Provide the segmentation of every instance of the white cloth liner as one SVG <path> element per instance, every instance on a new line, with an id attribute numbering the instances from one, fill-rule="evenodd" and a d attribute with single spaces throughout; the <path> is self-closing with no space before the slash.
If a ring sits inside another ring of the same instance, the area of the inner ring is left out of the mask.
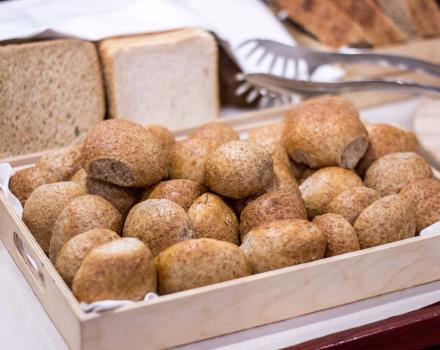
<path id="1" fill-rule="evenodd" d="M 10 191 L 8 186 L 10 177 L 14 174 L 13 170 L 10 164 L 6 163 L 0 163 L 0 189 L 4 192 L 9 203 L 16 212 L 17 216 L 21 218 L 23 209 L 19 201 Z M 84 312 L 103 312 L 113 310 L 120 307 L 133 303 L 133 301 L 127 300 L 104 300 L 95 302 L 89 304 L 85 303 L 80 304 Z M 440 230 L 440 221 L 421 231 L 420 235 L 425 236 L 436 233 Z M 152 300 L 159 297 L 156 293 L 147 293 L 143 300 Z"/>

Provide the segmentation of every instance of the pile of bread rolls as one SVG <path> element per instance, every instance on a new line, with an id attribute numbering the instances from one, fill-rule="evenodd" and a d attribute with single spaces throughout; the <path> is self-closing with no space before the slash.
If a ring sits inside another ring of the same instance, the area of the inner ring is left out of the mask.
<path id="1" fill-rule="evenodd" d="M 168 294 L 375 246 L 415 236 L 422 229 L 440 219 L 440 181 L 434 178 L 430 165 L 416 153 L 417 141 L 412 133 L 387 124 L 363 124 L 355 107 L 342 97 L 326 96 L 306 101 L 292 108 L 281 123 L 252 130 L 244 141 L 231 127 L 222 123 L 211 123 L 202 126 L 178 143 L 167 129 L 156 125 L 143 126 L 124 120 L 112 119 L 102 122 L 91 131 L 81 145 L 75 145 L 57 154 L 49 153 L 33 167 L 18 172 L 11 178 L 10 189 L 24 203 L 23 220 L 79 301 L 88 302 L 107 299 L 141 300 L 148 291 Z"/>

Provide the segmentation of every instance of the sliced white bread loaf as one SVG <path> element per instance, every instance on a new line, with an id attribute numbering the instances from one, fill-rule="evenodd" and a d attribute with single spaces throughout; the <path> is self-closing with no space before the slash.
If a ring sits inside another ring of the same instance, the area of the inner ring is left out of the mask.
<path id="1" fill-rule="evenodd" d="M 107 95 L 109 106 L 109 113 L 111 117 L 126 119 L 143 124 L 157 123 L 175 129 L 197 125 L 213 119 L 217 117 L 219 108 L 217 63 L 218 55 L 216 43 L 212 35 L 201 29 L 195 29 L 189 28 L 180 30 L 151 34 L 108 39 L 102 41 L 99 47 L 102 59 L 107 90 Z"/>
<path id="2" fill-rule="evenodd" d="M 14 44 L 0 46 L 0 158 L 29 153 L 65 146 L 86 132 L 97 123 L 104 118 L 105 108 L 104 92 L 97 51 L 93 43 L 77 40 L 53 40 L 30 43 Z"/>

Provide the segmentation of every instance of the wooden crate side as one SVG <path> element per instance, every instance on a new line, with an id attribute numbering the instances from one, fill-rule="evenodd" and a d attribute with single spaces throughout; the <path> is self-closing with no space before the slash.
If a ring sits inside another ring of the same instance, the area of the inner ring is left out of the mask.
<path id="1" fill-rule="evenodd" d="M 8 203 L 2 191 L 0 191 L 0 206 L 4 206 L 0 212 L 0 220 L 2 228 L 0 238 L 6 247 L 9 253 L 56 327 L 71 349 L 76 350 L 81 350 L 81 321 L 85 316 L 81 310 L 76 300 L 57 272 L 22 221 L 18 218 Z"/>
<path id="2" fill-rule="evenodd" d="M 84 322 L 84 350 L 101 348 L 109 349 L 119 349 L 130 343 L 130 349 L 154 349 L 165 348 L 225 334 L 337 306 L 430 282 L 440 279 L 440 232 L 432 236 L 418 237 L 377 247 L 240 279 L 219 284 L 162 297 L 154 301 L 142 302 L 112 312 L 108 312 Z"/>

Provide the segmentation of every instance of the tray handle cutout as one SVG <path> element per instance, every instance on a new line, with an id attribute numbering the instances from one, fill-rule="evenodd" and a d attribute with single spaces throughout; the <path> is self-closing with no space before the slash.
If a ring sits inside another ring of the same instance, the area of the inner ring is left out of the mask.
<path id="1" fill-rule="evenodd" d="M 13 237 L 15 246 L 19 254 L 25 263 L 26 266 L 33 276 L 39 287 L 43 293 L 45 289 L 45 281 L 43 273 L 41 268 L 35 260 L 29 253 L 18 234 L 14 230 Z"/>

